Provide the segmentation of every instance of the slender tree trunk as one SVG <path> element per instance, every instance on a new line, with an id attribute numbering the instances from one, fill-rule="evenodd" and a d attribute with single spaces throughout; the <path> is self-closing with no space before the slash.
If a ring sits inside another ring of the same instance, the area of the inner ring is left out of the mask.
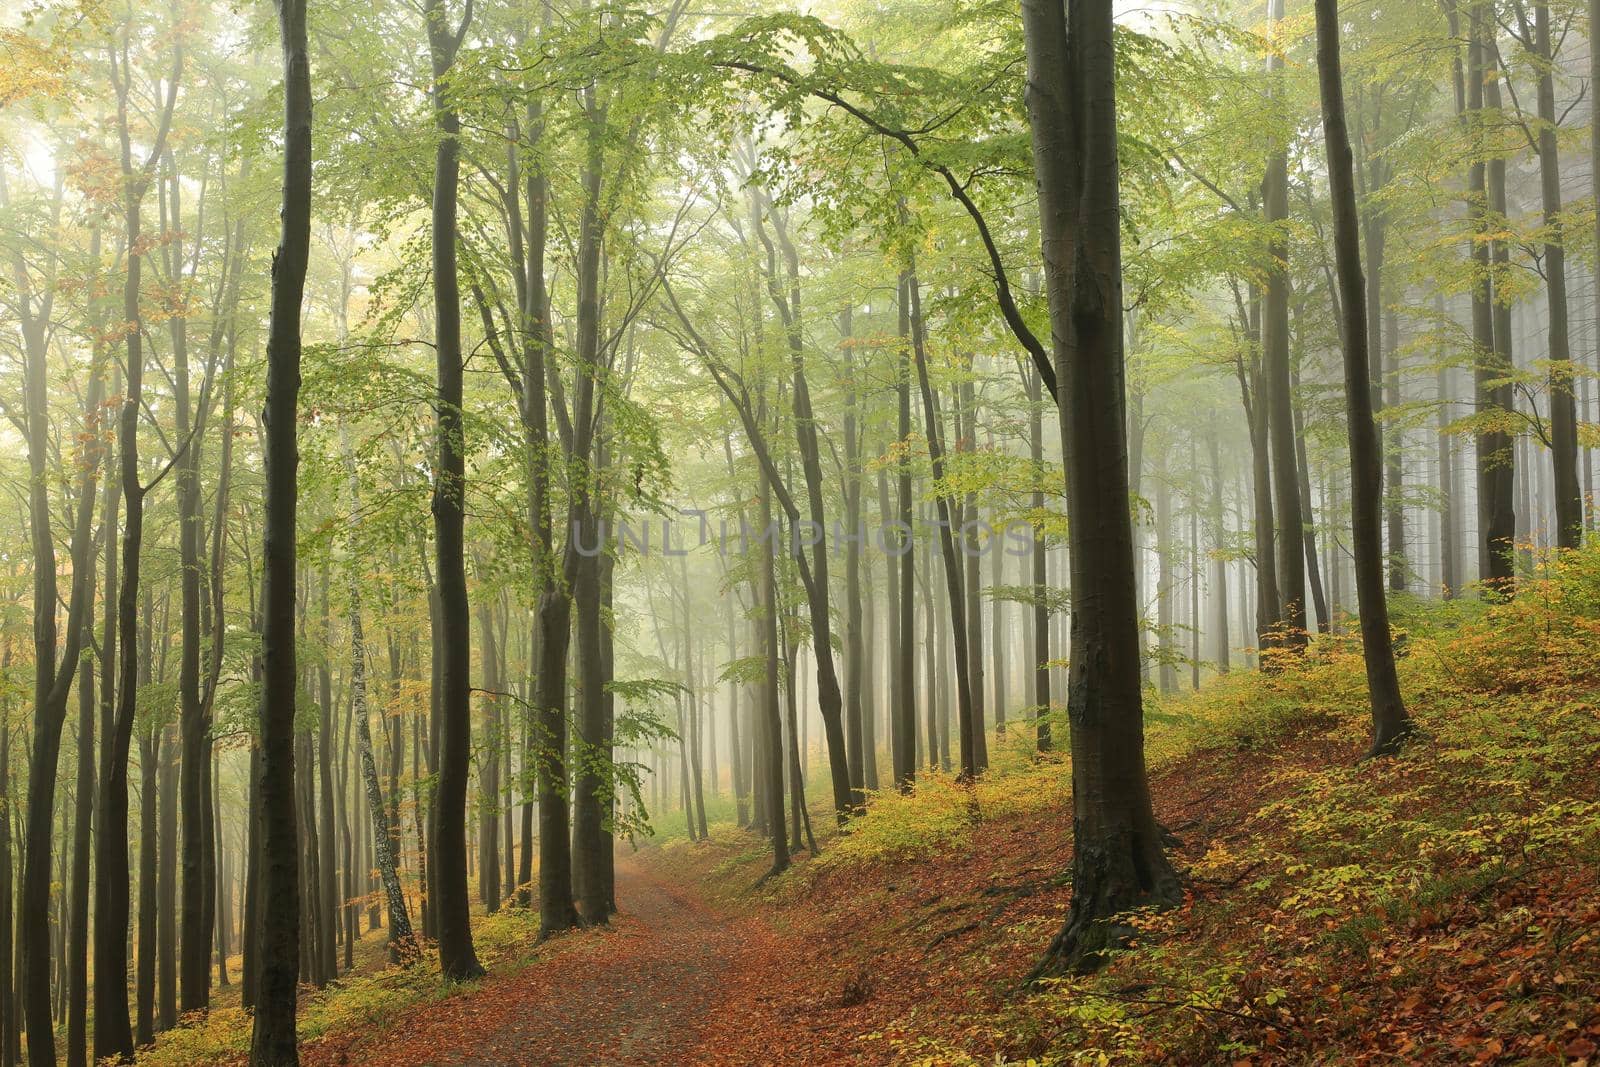
<path id="1" fill-rule="evenodd" d="M 968 688 L 971 707 L 971 736 L 976 766 L 980 772 L 988 767 L 987 732 L 985 708 L 986 669 L 983 645 L 982 606 L 979 569 L 982 548 L 978 537 L 977 496 L 976 491 L 969 491 L 960 512 L 960 523 L 951 532 L 959 550 L 957 556 L 962 578 L 967 642 Z M 973 358 L 969 353 L 964 360 L 965 378 L 958 389 L 956 451 L 974 452 L 976 447 L 976 393 L 972 382 Z M 998 655 L 998 649 L 991 649 L 991 655 Z"/>
<path id="2" fill-rule="evenodd" d="M 969 655 L 969 628 L 963 593 L 961 565 L 958 557 L 949 502 L 942 493 L 935 493 L 934 500 L 940 531 L 939 536 L 954 647 L 961 777 L 967 781 L 974 779 L 982 768 L 978 764 L 976 735 L 982 732 L 974 702 Z M 935 405 L 926 365 L 927 356 L 920 302 L 920 285 L 913 266 L 902 274 L 902 286 L 907 296 L 911 317 L 912 349 L 923 404 L 925 434 L 930 457 L 932 477 L 937 481 L 943 479 L 945 470 L 942 428 Z"/>
<path id="3" fill-rule="evenodd" d="M 339 917 L 337 882 L 338 863 L 334 813 L 333 745 L 333 694 L 328 659 L 325 654 L 318 662 L 319 710 L 316 747 L 317 751 L 318 809 L 316 815 L 308 812 L 308 819 L 316 817 L 318 822 L 318 883 L 311 888 L 317 893 L 320 922 L 317 941 L 313 947 L 319 957 L 319 971 L 327 981 L 338 976 L 336 937 Z M 329 595 L 329 567 L 325 560 L 321 566 L 320 594 L 322 641 L 325 649 L 332 649 L 332 640 Z"/>
<path id="4" fill-rule="evenodd" d="M 990 538 L 986 547 L 991 556 L 990 591 L 990 612 L 991 648 L 994 659 L 993 684 L 996 738 L 1003 737 L 1005 730 L 1010 664 L 1007 654 L 1005 616 L 1003 610 L 1005 602 L 998 594 L 1004 583 L 1004 531 L 991 526 Z"/>
<path id="5" fill-rule="evenodd" d="M 1600 47 L 1594 46 L 1593 39 L 1600 34 L 1600 0 L 1588 0 L 1587 11 L 1591 37 L 1589 52 L 1589 86 L 1600 86 Z M 1596 202 L 1600 204 L 1600 106 L 1591 106 L 1590 128 L 1591 132 L 1591 190 Z M 1600 265 L 1591 270 L 1593 291 L 1589 310 L 1594 322 L 1594 361 L 1596 370 L 1600 370 Z M 1594 477 L 1594 448 L 1586 446 L 1584 450 L 1586 494 L 1590 499 L 1590 524 L 1600 529 L 1600 508 L 1596 508 Z M 1594 224 L 1594 234 L 1597 257 L 1600 261 L 1600 212 L 1596 212 Z M 1587 397 L 1593 386 L 1586 378 L 1582 383 L 1586 395 L 1584 407 L 1588 409 Z M 1600 421 L 1600 415 L 1590 415 L 1596 421 Z"/>
<path id="6" fill-rule="evenodd" d="M 111 732 L 103 737 L 97 803 L 101 818 L 95 836 L 95 973 L 109 980 L 95 983 L 94 1058 L 131 1059 L 134 1038 L 128 1022 L 126 973 L 129 874 L 127 848 L 127 764 L 135 716 L 138 679 L 136 651 L 139 568 L 145 491 L 138 467 L 137 434 L 144 362 L 139 298 L 143 257 L 131 251 L 140 247 L 141 207 L 153 164 L 163 150 L 176 95 L 176 74 L 171 82 L 163 125 L 141 174 L 136 180 L 128 133 L 127 99 L 132 73 L 125 65 L 118 85 L 119 122 L 124 178 L 129 183 L 125 207 L 128 256 L 123 315 L 131 325 L 126 338 L 126 382 L 117 438 L 125 509 L 117 627 L 119 679 L 116 712 Z M 180 42 L 175 64 L 181 71 L 182 51 Z"/>
<path id="7" fill-rule="evenodd" d="M 14 927 L 11 829 L 12 807 L 10 772 L 10 749 L 11 737 L 9 700 L 0 705 L 0 801 L 6 808 L 0 814 L 0 1010 L 0 1063 L 0 1067 L 15 1067 L 20 1049 L 18 1017 L 14 998 L 13 963 L 13 933 Z M 2 638 L 3 649 L 0 653 L 0 671 L 10 672 L 12 649 L 10 636 Z"/>
<path id="8" fill-rule="evenodd" d="M 615 558 L 608 553 L 599 560 L 600 603 L 599 612 L 600 622 L 601 744 L 608 767 L 615 768 L 615 696 L 610 685 L 615 679 L 614 604 L 614 576 Z M 608 915 L 617 912 L 615 869 L 615 840 L 613 828 L 616 824 L 618 790 L 614 776 L 606 788 L 604 815 L 605 821 L 600 830 L 599 894 L 603 897 L 605 910 Z"/>
<path id="9" fill-rule="evenodd" d="M 609 902 L 602 867 L 607 843 L 602 830 L 611 777 L 600 761 L 605 758 L 604 727 L 604 677 L 601 646 L 602 628 L 599 556 L 587 555 L 579 564 L 573 594 L 576 605 L 576 637 L 578 672 L 577 717 L 578 772 L 574 783 L 573 868 L 573 893 L 585 922 L 600 925 L 608 922 Z M 695 793 L 699 794 L 698 752 L 693 767 Z M 691 721 L 690 740 L 698 743 Z M 687 651 L 688 628 L 684 631 Z M 688 819 L 693 823 L 693 808 Z"/>
<path id="10" fill-rule="evenodd" d="M 809 518 L 816 540 L 810 561 L 810 579 L 803 582 L 807 590 L 818 691 L 818 703 L 826 737 L 835 812 L 842 823 L 853 805 L 841 693 L 833 657 L 831 616 L 829 602 L 828 554 L 819 441 L 804 361 L 799 260 L 780 217 L 773 213 L 772 222 L 782 250 L 788 283 L 785 297 L 770 253 L 767 268 L 768 289 L 783 321 L 789 350 L 796 436 L 806 490 Z M 757 234 L 765 240 L 760 204 L 766 199 L 755 189 L 757 198 L 754 212 Z"/>
<path id="11" fill-rule="evenodd" d="M 1369 320 L 1361 268 L 1352 154 L 1346 126 L 1336 0 L 1315 0 L 1319 78 L 1332 205 L 1336 268 L 1340 292 L 1348 431 L 1352 482 L 1352 528 L 1363 647 L 1374 726 L 1373 755 L 1392 751 L 1410 730 L 1410 721 L 1399 690 L 1383 582 L 1380 525 L 1381 501 L 1380 445 L 1374 424 L 1367 344 Z"/>
<path id="12" fill-rule="evenodd" d="M 1559 119 L 1556 108 L 1549 6 L 1545 3 L 1534 2 L 1534 53 L 1538 61 L 1537 110 L 1539 121 L 1537 143 L 1544 224 L 1552 236 L 1545 241 L 1543 266 L 1547 289 L 1549 413 L 1555 513 L 1555 543 L 1560 548 L 1577 548 L 1582 538 L 1584 501 L 1578 478 L 1577 414 L 1569 333 L 1567 281 L 1563 240 L 1560 235 L 1563 208 L 1557 135 Z"/>
<path id="13" fill-rule="evenodd" d="M 773 850 L 773 861 L 768 876 L 786 871 L 790 863 L 790 844 L 784 816 L 783 732 L 780 705 L 780 658 L 778 628 L 779 607 L 776 574 L 775 546 L 768 533 L 774 529 L 770 482 L 764 466 L 760 473 L 759 493 L 760 507 L 759 516 L 762 532 L 759 589 L 759 625 L 765 664 L 761 704 L 762 710 L 757 759 L 763 778 L 764 815 Z"/>
<path id="14" fill-rule="evenodd" d="M 912 537 L 912 480 L 909 454 L 911 427 L 910 380 L 913 351 L 911 340 L 911 309 L 904 277 L 898 282 L 898 308 L 900 348 L 896 384 L 897 418 L 897 492 L 896 539 L 892 555 L 898 557 L 898 578 L 890 577 L 891 617 L 897 621 L 891 633 L 894 652 L 892 699 L 894 721 L 895 785 L 903 791 L 909 791 L 915 780 L 917 762 L 917 742 L 915 670 L 915 549 Z"/>
<path id="15" fill-rule="evenodd" d="M 1479 479 L 1479 523 L 1482 548 L 1481 576 L 1492 595 L 1508 595 L 1514 575 L 1516 457 L 1514 437 L 1502 431 L 1481 433 L 1477 440 Z M 1489 312 L 1489 330 L 1474 332 L 1493 346 L 1480 350 L 1477 371 L 1478 404 L 1481 413 L 1511 412 L 1514 405 L 1513 385 L 1509 380 L 1514 363 L 1510 303 L 1497 298 L 1499 285 L 1509 272 L 1509 248 L 1503 239 L 1490 239 L 1487 244 L 1485 305 Z M 1499 112 L 1501 102 L 1498 75 L 1488 77 L 1488 70 L 1495 61 L 1491 53 L 1493 14 L 1479 1 L 1470 8 L 1468 94 L 1468 110 Z M 1499 232 L 1506 209 L 1506 166 L 1503 158 L 1492 158 L 1474 166 L 1473 183 L 1482 185 L 1481 170 L 1487 170 L 1487 211 L 1479 214 L 1480 232 Z M 1497 114 L 1486 121 L 1498 122 Z"/>
<path id="16" fill-rule="evenodd" d="M 1438 486 L 1440 497 L 1439 527 L 1440 569 L 1440 596 L 1450 600 L 1458 593 L 1461 585 L 1457 515 L 1459 505 L 1456 489 L 1454 440 L 1448 428 L 1452 420 L 1452 397 L 1448 367 L 1442 365 L 1437 373 L 1437 397 L 1438 403 L 1437 426 Z"/>
<path id="17" fill-rule="evenodd" d="M 179 963 L 179 1009 L 184 1012 L 204 1010 L 209 1006 L 211 936 L 210 913 L 205 903 L 208 886 L 204 873 L 209 845 L 205 810 L 209 793 L 203 785 L 210 758 L 210 735 L 201 695 L 201 556 L 203 539 L 199 477 L 200 430 L 203 411 L 192 422 L 194 407 L 191 397 L 186 315 L 174 315 L 169 319 L 173 364 L 175 432 L 183 450 L 174 464 L 179 525 L 180 599 L 181 642 L 178 679 L 180 752 L 178 757 L 181 848 L 181 959 Z M 182 239 L 178 176 L 169 152 L 170 187 L 166 200 L 171 226 L 179 229 L 166 237 L 170 281 L 177 285 L 181 279 Z"/>
<path id="18" fill-rule="evenodd" d="M 1312 489 L 1302 406 L 1297 404 L 1294 409 L 1295 445 L 1302 518 L 1304 565 L 1319 633 L 1327 633 L 1330 627 L 1330 610 L 1318 554 L 1314 513 L 1311 494 Z M 1299 385 L 1299 376 L 1297 371 L 1294 382 L 1296 392 Z"/>
<path id="19" fill-rule="evenodd" d="M 844 422 L 846 554 L 845 567 L 845 676 L 844 699 L 847 741 L 846 749 L 852 806 L 859 808 L 865 803 L 868 719 L 863 711 L 864 689 L 864 650 L 862 636 L 861 546 L 865 536 L 861 505 L 862 481 L 855 355 L 851 309 L 847 306 L 839 315 L 844 375 Z"/>
<path id="20" fill-rule="evenodd" d="M 155 1024 L 158 906 L 158 853 L 159 731 L 151 729 L 140 737 L 141 788 L 139 901 L 136 976 L 137 1003 L 135 1040 L 140 1047 L 154 1040 Z"/>
<path id="21" fill-rule="evenodd" d="M 1167 454 L 1164 449 L 1159 459 L 1162 469 L 1156 472 L 1155 502 L 1156 546 L 1158 569 L 1157 596 L 1158 688 L 1164 696 L 1176 690 L 1176 652 L 1174 644 L 1174 576 L 1172 562 L 1173 549 L 1171 544 L 1172 506 Z"/>
<path id="22" fill-rule="evenodd" d="M 13 932 L 14 926 L 11 830 L 12 812 L 10 773 L 10 708 L 7 704 L 0 715 L 0 800 L 6 807 L 0 815 L 0 1010 L 0 1063 L 0 1067 L 15 1067 L 20 1049 L 18 1018 L 14 996 L 13 969 Z M 3 650 L 0 654 L 0 670 L 10 671 L 12 655 L 10 636 L 3 638 Z"/>
<path id="23" fill-rule="evenodd" d="M 1036 525 L 1031 531 L 1030 558 L 1033 606 L 1032 625 L 1034 692 L 1033 698 L 1036 709 L 1036 741 L 1039 752 L 1048 751 L 1052 746 L 1051 726 L 1050 645 L 1050 614 L 1048 599 L 1046 540 L 1042 529 Z M 1044 405 L 1042 383 L 1036 369 L 1024 367 L 1029 405 L 1029 444 L 1034 488 L 1030 503 L 1036 517 L 1042 515 L 1045 506 L 1042 414 Z"/>
<path id="24" fill-rule="evenodd" d="M 1227 673 L 1230 668 L 1231 636 L 1227 585 L 1228 567 L 1226 556 L 1219 550 L 1214 558 L 1212 601 L 1216 608 L 1215 620 L 1216 632 L 1216 666 L 1219 673 Z M 1224 502 L 1224 491 L 1219 444 L 1213 415 L 1208 428 L 1207 442 L 1211 469 L 1211 519 L 1213 544 L 1220 550 L 1228 546 Z"/>
<path id="25" fill-rule="evenodd" d="M 479 897 L 488 914 L 499 910 L 501 883 L 498 841 L 499 765 L 498 751 L 502 742 L 499 726 L 499 693 L 504 683 L 491 613 L 488 605 L 480 602 L 478 609 L 478 623 L 484 694 L 482 744 L 478 761 L 478 871 Z"/>
<path id="26" fill-rule="evenodd" d="M 1295 450 L 1289 320 L 1290 287 L 1287 234 L 1282 228 L 1288 216 L 1287 153 L 1276 149 L 1269 159 L 1263 188 L 1266 222 L 1276 227 L 1268 250 L 1274 264 L 1268 275 L 1263 306 L 1262 358 L 1265 393 L 1257 402 L 1265 405 L 1277 526 L 1275 570 L 1279 597 L 1278 620 L 1283 626 L 1282 645 L 1293 650 L 1305 647 L 1307 629 L 1302 501 Z M 1266 65 L 1273 81 L 1273 96 L 1281 96 L 1282 56 L 1275 42 Z M 1283 0 L 1268 0 L 1268 16 L 1275 33 L 1284 16 Z"/>
<path id="27" fill-rule="evenodd" d="M 1199 509 L 1196 494 L 1191 493 L 1189 502 L 1188 561 L 1188 581 L 1190 589 L 1189 610 L 1187 621 L 1190 632 L 1190 664 L 1192 688 L 1199 689 L 1201 682 L 1201 642 L 1202 630 L 1200 606 L 1200 595 L 1202 580 L 1199 546 Z M 1188 467 L 1191 477 L 1198 477 L 1198 469 L 1195 438 L 1191 433 L 1189 445 L 1189 462 Z"/>
<path id="28" fill-rule="evenodd" d="M 1407 587 L 1410 565 L 1406 550 L 1404 503 L 1403 429 L 1397 425 L 1386 433 L 1380 433 L 1380 442 L 1383 446 L 1385 515 L 1389 558 L 1389 589 L 1394 592 L 1404 592 Z M 1400 342 L 1398 312 L 1390 306 L 1384 313 L 1386 342 L 1383 346 L 1383 372 L 1380 379 L 1384 398 L 1381 406 L 1396 410 L 1401 405 L 1399 352 Z"/>
<path id="29" fill-rule="evenodd" d="M 350 682 L 351 716 L 355 725 L 360 772 L 377 858 L 377 864 L 389 918 L 389 953 L 391 961 L 398 962 L 410 959 L 415 950 L 414 934 L 397 869 L 397 859 L 389 829 L 384 798 L 374 755 L 367 698 L 366 660 L 367 656 L 362 613 L 363 598 L 358 574 L 352 569 L 348 582 L 348 603 L 351 650 Z M 358 529 L 357 483 L 352 460 L 348 452 L 345 459 L 351 494 L 351 530 Z M 355 922 L 348 921 L 347 936 L 353 942 Z M 401 728 L 397 722 L 390 728 L 397 732 Z"/>
<path id="30" fill-rule="evenodd" d="M 94 748 L 96 705 L 92 649 L 94 645 L 92 616 L 86 612 L 78 683 L 77 778 L 74 803 L 71 892 L 69 905 L 66 996 L 68 1021 L 67 1062 L 70 1067 L 82 1067 L 88 1063 L 88 1042 L 86 1029 L 89 905 L 91 881 L 90 865 L 92 824 L 95 793 L 95 761 Z"/>

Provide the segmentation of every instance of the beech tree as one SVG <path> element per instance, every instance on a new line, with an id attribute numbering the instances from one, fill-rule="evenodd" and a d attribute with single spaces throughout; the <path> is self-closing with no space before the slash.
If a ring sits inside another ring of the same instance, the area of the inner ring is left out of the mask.
<path id="1" fill-rule="evenodd" d="M 267 432 L 263 457 L 266 485 L 262 548 L 260 766 L 253 790 L 258 807 L 259 921 L 255 1008 L 250 1061 L 259 1067 L 298 1063 L 296 1008 L 300 929 L 293 735 L 298 684 L 294 628 L 298 451 L 298 394 L 300 385 L 301 313 L 309 257 L 312 189 L 312 104 L 306 4 L 292 0 L 280 0 L 277 7 L 284 66 L 284 155 L 281 238 L 273 259 L 270 326 L 267 340 L 268 382 L 263 422 Z"/>

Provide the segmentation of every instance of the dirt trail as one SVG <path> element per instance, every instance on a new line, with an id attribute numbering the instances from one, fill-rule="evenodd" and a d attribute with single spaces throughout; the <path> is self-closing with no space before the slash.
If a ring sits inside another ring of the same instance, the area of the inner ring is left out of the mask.
<path id="1" fill-rule="evenodd" d="M 618 896 L 623 913 L 611 931 L 579 934 L 554 942 L 548 955 L 513 974 L 489 976 L 474 992 L 418 1008 L 415 1014 L 352 1046 L 311 1051 L 304 1062 L 317 1064 L 534 1065 L 538 1067 L 693 1064 L 705 1061 L 696 1052 L 704 1024 L 728 998 L 743 995 L 742 973 L 777 950 L 777 936 L 757 919 L 727 915 L 708 908 L 677 885 L 662 881 L 636 863 L 618 859 Z"/>

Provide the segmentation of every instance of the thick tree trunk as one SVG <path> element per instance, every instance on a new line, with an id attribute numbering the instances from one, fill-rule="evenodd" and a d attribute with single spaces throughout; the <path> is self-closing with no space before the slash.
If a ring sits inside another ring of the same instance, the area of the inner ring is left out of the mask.
<path id="1" fill-rule="evenodd" d="M 1336 0 L 1315 0 L 1319 78 L 1332 205 L 1337 278 L 1340 290 L 1348 432 L 1352 483 L 1352 533 L 1364 657 L 1374 725 L 1373 755 L 1392 751 L 1411 729 L 1399 688 L 1383 582 L 1383 564 L 1379 524 L 1381 504 L 1380 444 L 1374 423 L 1367 345 L 1369 322 L 1361 265 L 1352 155 L 1345 119 Z"/>
<path id="2" fill-rule="evenodd" d="M 1028 63 L 1027 101 L 1038 177 L 1043 250 L 1059 391 L 1071 554 L 1072 627 L 1068 695 L 1074 802 L 1073 898 L 1068 918 L 1035 972 L 1036 976 L 1097 966 L 1131 931 L 1111 918 L 1139 905 L 1176 902 L 1179 882 L 1163 851 L 1161 830 L 1155 821 L 1144 763 L 1142 701 L 1125 415 L 1112 0 L 1077 0 L 1069 14 L 1050 0 L 1024 0 L 1023 17 Z"/>
<path id="3" fill-rule="evenodd" d="M 281 239 L 273 261 L 264 422 L 265 485 L 261 647 L 260 766 L 256 815 L 259 835 L 258 954 L 250 1067 L 275 1067 L 298 1064 L 296 1033 L 297 970 L 300 932 L 293 738 L 298 682 L 294 631 L 298 446 L 297 437 L 301 314 L 310 241 L 312 103 L 306 37 L 306 0 L 277 0 L 285 77 L 285 150 Z"/>
<path id="4" fill-rule="evenodd" d="M 440 737 L 439 768 L 434 801 L 437 823 L 433 854 L 436 890 L 437 937 L 443 974 L 458 982 L 483 974 L 474 949 L 470 923 L 465 818 L 471 755 L 471 621 L 467 595 L 464 555 L 465 474 L 462 411 L 463 366 L 456 242 L 460 160 L 460 121 L 445 84 L 471 16 L 470 5 L 459 29 L 449 29 L 442 0 L 428 0 L 425 8 L 432 73 L 435 122 L 441 136 L 436 151 L 432 197 L 432 270 L 436 336 L 438 458 L 432 500 L 442 653 L 439 715 Z"/>

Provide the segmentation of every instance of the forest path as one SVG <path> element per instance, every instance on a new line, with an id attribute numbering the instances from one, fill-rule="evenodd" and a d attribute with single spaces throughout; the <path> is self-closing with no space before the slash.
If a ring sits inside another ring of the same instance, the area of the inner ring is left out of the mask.
<path id="1" fill-rule="evenodd" d="M 617 870 L 620 914 L 610 930 L 575 934 L 550 943 L 547 954 L 512 973 L 488 976 L 474 991 L 425 1006 L 354 1045 L 335 1050 L 308 1048 L 307 1064 L 536 1065 L 540 1067 L 691 1064 L 702 1061 L 696 1053 L 702 1028 L 725 1000 L 742 996 L 745 974 L 778 949 L 779 937 L 758 918 L 730 915 L 707 906 L 682 885 L 666 881 L 634 860 L 619 856 Z"/>

